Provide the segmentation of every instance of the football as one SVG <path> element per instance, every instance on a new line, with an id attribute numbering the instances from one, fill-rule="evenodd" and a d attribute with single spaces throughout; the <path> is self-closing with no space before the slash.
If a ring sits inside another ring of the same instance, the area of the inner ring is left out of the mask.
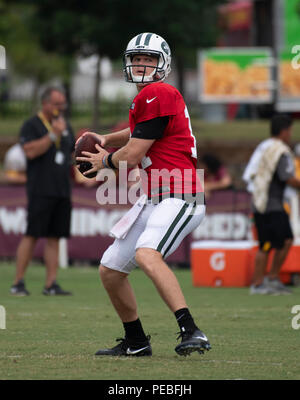
<path id="1" fill-rule="evenodd" d="M 76 145 L 75 152 L 75 157 L 79 157 L 84 156 L 81 151 L 86 151 L 92 153 L 97 153 L 97 150 L 95 146 L 97 144 L 101 146 L 99 138 L 98 140 L 94 135 L 88 134 L 86 134 L 80 138 Z M 77 161 L 76 159 L 76 164 L 79 170 L 82 174 L 92 168 L 92 167 L 91 163 L 82 161 Z M 97 172 L 94 172 L 84 176 L 88 178 L 94 178 L 97 174 Z"/>

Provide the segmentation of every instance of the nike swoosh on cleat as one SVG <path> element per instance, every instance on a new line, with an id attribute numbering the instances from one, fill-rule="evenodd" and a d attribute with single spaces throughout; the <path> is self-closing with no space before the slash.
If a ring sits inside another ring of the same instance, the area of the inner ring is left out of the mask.
<path id="1" fill-rule="evenodd" d="M 193 339 L 200 339 L 206 341 L 208 341 L 208 338 L 204 335 L 202 336 L 193 337 Z"/>
<path id="2" fill-rule="evenodd" d="M 155 99 L 156 99 L 157 96 L 151 99 L 150 100 L 146 99 L 146 102 L 149 104 L 150 103 Z"/>
<path id="3" fill-rule="evenodd" d="M 127 348 L 126 353 L 126 354 L 131 355 L 137 354 L 138 353 L 148 348 L 150 346 L 145 346 L 145 347 L 137 349 L 138 350 L 132 350 L 129 348 Z"/>

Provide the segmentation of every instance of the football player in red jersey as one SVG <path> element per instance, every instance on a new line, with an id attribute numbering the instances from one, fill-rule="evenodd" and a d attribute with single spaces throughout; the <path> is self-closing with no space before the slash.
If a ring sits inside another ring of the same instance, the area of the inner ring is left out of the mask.
<path id="1" fill-rule="evenodd" d="M 128 168 L 132 168 L 139 164 L 145 193 L 141 198 L 111 231 L 116 238 L 113 244 L 103 253 L 100 266 L 100 277 L 113 305 L 123 324 L 125 336 L 118 345 L 110 349 L 99 350 L 95 355 L 107 355 L 148 356 L 153 355 L 149 336 L 145 335 L 137 310 L 135 296 L 127 276 L 138 265 L 153 282 L 162 298 L 169 308 L 174 313 L 180 329 L 181 342 L 174 348 L 178 355 L 187 355 L 194 351 L 203 352 L 211 347 L 206 335 L 198 328 L 189 310 L 177 279 L 163 259 L 175 251 L 185 237 L 200 224 L 205 214 L 204 195 L 196 170 L 196 141 L 193 135 L 188 111 L 184 101 L 178 90 L 164 81 L 171 69 L 171 51 L 166 41 L 156 33 L 140 33 L 130 41 L 124 54 L 124 74 L 127 81 L 136 84 L 138 92 L 131 106 L 129 113 L 130 128 L 106 135 L 97 135 L 103 147 L 120 147 L 117 151 L 110 153 L 96 144 L 97 154 L 85 152 L 78 160 L 89 161 L 93 166 L 87 173 L 105 168 L 118 169 L 125 161 Z"/>

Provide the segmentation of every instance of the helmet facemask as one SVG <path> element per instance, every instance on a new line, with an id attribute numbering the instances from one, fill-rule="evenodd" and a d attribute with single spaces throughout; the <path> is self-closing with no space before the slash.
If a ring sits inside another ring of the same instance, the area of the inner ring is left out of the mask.
<path id="1" fill-rule="evenodd" d="M 171 70 L 171 52 L 167 42 L 157 34 L 146 32 L 136 35 L 128 44 L 123 59 L 123 70 L 126 82 L 137 83 L 147 83 L 163 81 L 167 77 Z M 155 57 L 157 60 L 156 66 L 139 63 L 132 64 L 132 60 L 135 55 Z M 133 68 L 144 68 L 144 73 L 134 74 Z M 151 73 L 146 75 L 146 67 L 152 68 Z"/>
<path id="2" fill-rule="evenodd" d="M 145 52 L 141 51 L 138 52 L 134 51 L 126 51 L 123 58 L 124 67 L 123 72 L 124 70 L 125 79 L 127 82 L 136 83 L 149 83 L 161 81 L 165 78 L 165 71 L 164 69 L 166 60 L 165 62 L 162 52 L 153 52 L 149 53 L 149 51 Z M 143 64 L 134 64 L 132 61 L 135 55 L 149 55 L 149 56 L 157 59 L 157 62 L 156 66 Z M 143 67 L 144 71 L 143 75 L 136 75 L 132 72 L 134 67 L 141 69 Z M 146 68 L 154 69 L 150 73 L 146 75 Z"/>

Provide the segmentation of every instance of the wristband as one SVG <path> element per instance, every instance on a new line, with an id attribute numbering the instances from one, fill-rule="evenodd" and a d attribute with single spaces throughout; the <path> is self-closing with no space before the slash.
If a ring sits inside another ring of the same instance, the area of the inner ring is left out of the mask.
<path id="1" fill-rule="evenodd" d="M 109 167 L 106 163 L 106 156 L 104 156 L 102 160 L 102 165 L 103 163 L 104 168 L 109 168 Z"/>
<path id="2" fill-rule="evenodd" d="M 113 164 L 112 159 L 112 155 L 115 153 L 110 153 L 107 158 L 107 163 L 109 167 L 110 168 L 115 170 L 118 168 Z"/>
<path id="3" fill-rule="evenodd" d="M 50 131 L 48 134 L 49 137 L 52 142 L 56 142 L 57 138 L 57 137 L 54 132 Z"/>

